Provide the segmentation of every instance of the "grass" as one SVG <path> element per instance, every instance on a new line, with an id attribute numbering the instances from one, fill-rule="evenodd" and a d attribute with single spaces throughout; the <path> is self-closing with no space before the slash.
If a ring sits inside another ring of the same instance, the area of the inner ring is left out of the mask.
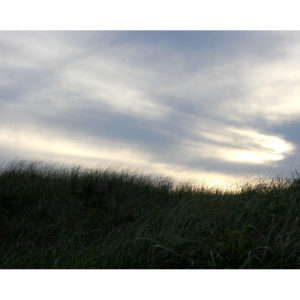
<path id="1" fill-rule="evenodd" d="M 187 269 L 195 268 L 208 269 L 214 268 L 221 269 L 244 268 L 249 269 L 300 268 L 300 180 L 296 178 L 292 180 L 274 180 L 269 184 L 244 185 L 239 192 L 228 192 L 192 186 L 187 184 L 177 185 L 169 178 L 155 178 L 127 171 L 101 170 L 87 170 L 79 168 L 66 168 L 34 162 L 16 161 L 0 168 L 0 268 L 35 268 L 64 268 L 149 269 Z"/>

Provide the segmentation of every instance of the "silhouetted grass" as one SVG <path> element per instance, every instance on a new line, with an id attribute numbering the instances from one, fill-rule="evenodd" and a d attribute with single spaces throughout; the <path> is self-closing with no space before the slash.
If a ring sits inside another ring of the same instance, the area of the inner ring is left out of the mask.
<path id="1" fill-rule="evenodd" d="M 101 170 L 85 170 L 78 167 L 70 169 L 46 164 L 17 161 L 5 166 L 0 170 L 0 268 L 179 268 L 300 268 L 300 180 L 275 180 L 268 184 L 246 185 L 238 192 L 227 192 L 188 185 L 175 185 L 171 179 L 150 177 L 127 171 Z"/>

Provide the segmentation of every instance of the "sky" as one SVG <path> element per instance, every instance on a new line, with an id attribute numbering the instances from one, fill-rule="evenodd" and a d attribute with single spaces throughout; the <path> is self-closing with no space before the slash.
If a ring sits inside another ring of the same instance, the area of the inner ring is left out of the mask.
<path id="1" fill-rule="evenodd" d="M 300 124 L 300 31 L 0 31 L 0 162 L 7 162 L 15 159 L 38 160 L 80 165 L 95 168 L 109 167 L 134 170 L 147 174 L 170 176 L 176 180 L 211 186 L 232 188 L 241 183 L 253 180 L 290 175 L 299 168 Z"/>

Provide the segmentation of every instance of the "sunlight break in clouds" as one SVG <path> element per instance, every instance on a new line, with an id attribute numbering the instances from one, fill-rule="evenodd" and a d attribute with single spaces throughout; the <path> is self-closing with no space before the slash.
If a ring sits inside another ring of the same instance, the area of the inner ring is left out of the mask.
<path id="1" fill-rule="evenodd" d="M 75 161 L 90 166 L 117 165 L 159 175 L 173 176 L 181 180 L 190 180 L 211 185 L 227 186 L 247 177 L 259 175 L 276 176 L 285 168 L 288 176 L 287 165 L 292 166 L 300 160 L 298 149 L 300 142 L 298 131 L 300 120 L 299 98 L 300 94 L 300 34 L 296 32 L 137 32 L 44 32 L 0 32 L 0 159 L 27 158 L 67 162 Z"/>
<path id="2" fill-rule="evenodd" d="M 262 150 L 256 151 L 253 148 L 253 151 L 243 151 L 237 152 L 232 156 L 235 156 L 237 160 L 247 161 L 255 163 L 270 163 L 274 161 L 282 160 L 287 155 L 294 149 L 293 145 L 278 137 L 274 136 L 269 136 L 257 133 L 258 132 L 251 131 L 233 130 L 237 133 L 243 136 L 243 135 L 252 139 L 257 148 L 262 148 Z"/>
<path id="3" fill-rule="evenodd" d="M 254 131 L 248 130 L 240 130 L 232 128 L 227 130 L 231 136 L 229 137 L 222 137 L 222 135 L 213 135 L 207 134 L 206 136 L 209 138 L 225 142 L 232 145 L 232 149 L 219 147 L 216 150 L 216 155 L 221 156 L 225 160 L 258 164 L 268 164 L 284 159 L 285 156 L 291 153 L 294 148 L 292 144 L 287 142 L 281 138 L 274 136 L 270 136 L 258 133 Z"/>

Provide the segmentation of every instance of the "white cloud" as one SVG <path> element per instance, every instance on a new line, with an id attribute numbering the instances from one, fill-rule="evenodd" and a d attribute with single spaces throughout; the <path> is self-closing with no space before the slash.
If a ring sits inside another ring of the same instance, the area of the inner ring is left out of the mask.
<path id="1" fill-rule="evenodd" d="M 199 131 L 199 142 L 195 141 L 188 141 L 182 146 L 188 157 L 198 157 L 196 156 L 219 159 L 226 161 L 239 162 L 251 164 L 262 164 L 260 165 L 272 164 L 277 161 L 283 160 L 288 155 L 292 153 L 295 147 L 292 143 L 286 141 L 281 137 L 270 135 L 260 133 L 251 129 L 238 129 L 230 127 L 222 127 L 222 130 L 217 131 L 212 130 Z M 201 137 L 206 139 L 208 141 L 203 141 Z"/>
<path id="2" fill-rule="evenodd" d="M 239 69 L 240 77 L 236 84 L 241 86 L 244 90 L 244 95 L 221 101 L 221 107 L 220 111 L 224 111 L 229 114 L 229 118 L 240 120 L 246 117 L 260 117 L 270 123 L 280 123 L 295 120 L 300 117 L 300 83 L 300 59 L 299 52 L 295 52 L 294 48 L 299 49 L 300 43 L 290 45 L 286 46 L 283 57 L 277 58 L 265 62 L 255 63 L 255 60 L 244 68 L 234 67 Z"/>
<path id="3" fill-rule="evenodd" d="M 0 129 L 0 143 L 2 147 L 6 147 L 12 149 L 17 145 L 23 151 L 28 151 L 34 153 L 38 156 L 39 154 L 50 155 L 67 156 L 85 159 L 85 158 L 103 161 L 107 160 L 110 161 L 115 162 L 115 164 L 126 163 L 133 165 L 137 165 L 142 163 L 146 160 L 145 156 L 131 149 L 126 144 L 126 147 L 121 143 L 98 139 L 94 143 L 71 138 L 68 139 L 48 129 L 41 129 L 39 130 L 27 127 L 28 128 L 16 128 L 12 129 L 4 127 Z"/>
<path id="4" fill-rule="evenodd" d="M 111 62 L 95 67 L 93 61 L 91 61 L 82 68 L 70 68 L 62 72 L 61 77 L 65 88 L 89 102 L 100 105 L 102 103 L 110 106 L 113 110 L 127 114 L 132 114 L 144 118 L 157 118 L 162 117 L 169 112 L 170 109 L 156 101 L 151 97 L 151 93 L 149 94 L 136 84 L 133 82 L 128 82 L 128 77 L 135 77 L 138 83 L 139 79 L 139 72 L 135 72 L 134 68 L 125 72 L 122 70 L 122 66 L 115 62 Z M 110 68 L 113 70 L 106 70 Z"/>

